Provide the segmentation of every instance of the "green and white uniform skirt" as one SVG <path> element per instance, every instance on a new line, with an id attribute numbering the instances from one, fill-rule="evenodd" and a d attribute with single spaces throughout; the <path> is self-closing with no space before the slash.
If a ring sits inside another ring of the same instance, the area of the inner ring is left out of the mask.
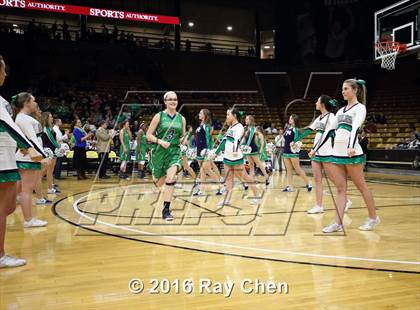
<path id="1" fill-rule="evenodd" d="M 299 153 L 283 153 L 282 156 L 284 158 L 299 158 Z"/>

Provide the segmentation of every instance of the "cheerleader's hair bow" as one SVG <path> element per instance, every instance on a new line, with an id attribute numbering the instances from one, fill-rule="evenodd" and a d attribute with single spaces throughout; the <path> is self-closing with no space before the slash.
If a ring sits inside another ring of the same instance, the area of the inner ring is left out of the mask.
<path id="1" fill-rule="evenodd" d="M 335 99 L 330 99 L 329 102 L 331 106 L 335 108 L 336 106 L 337 108 L 338 103 L 339 102 Z"/>
<path id="2" fill-rule="evenodd" d="M 361 79 L 357 79 L 356 82 L 359 86 L 362 86 L 366 84 L 366 82 L 365 81 Z"/>

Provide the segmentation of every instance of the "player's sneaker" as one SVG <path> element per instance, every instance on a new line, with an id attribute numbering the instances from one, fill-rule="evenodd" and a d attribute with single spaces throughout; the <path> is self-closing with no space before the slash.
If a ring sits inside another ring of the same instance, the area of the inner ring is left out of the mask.
<path id="1" fill-rule="evenodd" d="M 171 214 L 169 209 L 168 208 L 164 208 L 162 212 L 162 218 L 167 221 L 171 221 L 173 220 L 173 216 Z"/>

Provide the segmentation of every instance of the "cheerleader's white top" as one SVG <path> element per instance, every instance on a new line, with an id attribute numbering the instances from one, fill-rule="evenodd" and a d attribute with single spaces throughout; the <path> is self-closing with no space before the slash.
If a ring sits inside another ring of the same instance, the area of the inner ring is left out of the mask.
<path id="1" fill-rule="evenodd" d="M 28 140 L 29 140 L 36 150 L 46 158 L 47 156 L 43 151 L 42 143 L 40 141 L 37 136 L 37 130 L 41 127 L 38 121 L 32 117 L 21 112 L 17 114 L 15 122 L 16 124 L 21 130 Z M 19 150 L 16 154 L 16 161 L 21 162 L 31 163 L 33 162 L 28 154 L 24 156 Z"/>
<path id="2" fill-rule="evenodd" d="M 309 127 L 312 130 L 316 131 L 316 135 L 315 135 L 312 149 L 315 151 L 315 155 L 321 157 L 328 157 L 332 155 L 333 151 L 333 141 L 335 130 L 337 126 L 337 119 L 334 114 L 329 112 L 322 116 L 323 115 L 318 116 L 315 120 Z"/>
<path id="3" fill-rule="evenodd" d="M 358 140 L 358 133 L 365 120 L 366 114 L 366 106 L 360 103 L 357 103 L 350 107 L 347 106 L 340 109 L 336 114 L 337 122 L 337 126 L 334 143 L 333 152 L 332 151 L 333 162 L 337 164 L 355 164 L 363 162 L 365 158 L 361 147 Z M 355 154 L 352 158 L 348 156 L 347 151 L 350 148 L 355 149 Z"/>
<path id="4" fill-rule="evenodd" d="M 219 145 L 215 153 L 218 154 L 224 149 L 224 153 L 223 162 L 228 165 L 234 165 L 243 164 L 243 154 L 240 148 L 241 141 L 244 135 L 244 126 L 239 122 L 229 127 L 222 141 Z"/>
<path id="5" fill-rule="evenodd" d="M 0 96 L 0 172 L 12 171 L 17 169 L 16 162 L 15 153 L 17 147 L 26 149 L 32 146 L 28 140 L 17 125 L 16 125 L 11 116 L 11 109 L 10 105 L 4 98 Z"/>

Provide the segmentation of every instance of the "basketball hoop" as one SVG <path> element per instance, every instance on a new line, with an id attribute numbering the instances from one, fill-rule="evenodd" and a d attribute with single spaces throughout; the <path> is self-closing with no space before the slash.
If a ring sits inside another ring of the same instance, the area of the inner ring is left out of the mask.
<path id="1" fill-rule="evenodd" d="M 404 44 L 400 44 L 399 42 L 389 41 L 382 41 L 375 44 L 375 47 L 378 53 L 381 57 L 381 68 L 383 68 L 389 70 L 394 70 L 395 68 L 395 62 L 398 54 L 405 51 L 406 45 Z"/>

